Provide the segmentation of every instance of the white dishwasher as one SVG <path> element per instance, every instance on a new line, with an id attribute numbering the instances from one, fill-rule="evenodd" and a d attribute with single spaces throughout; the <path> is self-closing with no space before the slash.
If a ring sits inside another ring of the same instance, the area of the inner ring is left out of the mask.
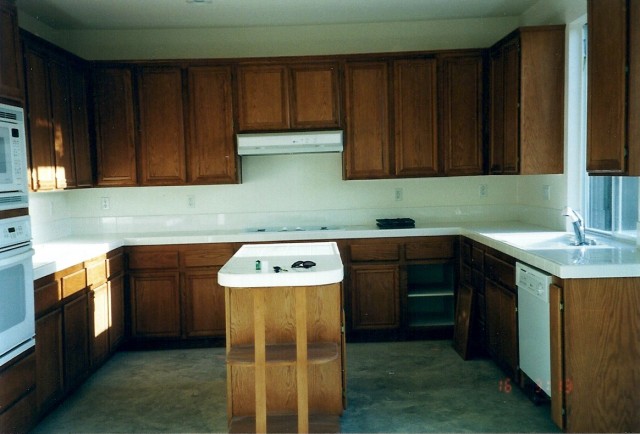
<path id="1" fill-rule="evenodd" d="M 551 283 L 551 276 L 547 274 L 522 263 L 516 263 L 516 281 L 518 289 L 518 313 L 520 369 L 544 391 L 551 398 L 550 349 L 550 324 L 549 287 Z"/>

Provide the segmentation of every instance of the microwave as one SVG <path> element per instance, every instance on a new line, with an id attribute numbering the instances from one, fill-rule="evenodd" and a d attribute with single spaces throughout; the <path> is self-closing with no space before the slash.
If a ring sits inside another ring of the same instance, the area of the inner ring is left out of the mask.
<path id="1" fill-rule="evenodd" d="M 0 210 L 19 208 L 26 208 L 28 204 L 27 160 L 25 131 L 24 112 L 22 108 L 4 104 L 0 104 Z"/>

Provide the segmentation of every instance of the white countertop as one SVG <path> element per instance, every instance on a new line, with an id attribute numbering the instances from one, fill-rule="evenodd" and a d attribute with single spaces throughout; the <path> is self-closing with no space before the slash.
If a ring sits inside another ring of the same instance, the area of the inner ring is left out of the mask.
<path id="1" fill-rule="evenodd" d="M 318 242 L 312 243 L 255 244 L 251 245 L 243 245 L 234 255 L 220 270 L 218 274 L 218 282 L 221 286 L 232 287 L 271 287 L 294 286 L 308 286 L 323 285 L 341 282 L 344 275 L 342 262 L 336 242 Z M 292 264 L 298 261 L 312 261 L 316 264 L 308 268 L 293 268 Z M 280 268 L 279 272 L 274 271 L 276 266 Z M 258 268 L 256 261 L 260 261 Z"/>
<path id="2" fill-rule="evenodd" d="M 397 229 L 381 230 L 374 226 L 353 226 L 335 230 L 272 232 L 220 231 L 168 232 L 130 234 L 80 235 L 35 245 L 34 274 L 36 279 L 100 255 L 122 246 L 179 244 L 216 243 L 232 242 L 237 243 L 283 242 L 304 240 L 315 241 L 330 241 L 342 239 L 454 235 L 462 235 L 480 242 L 550 274 L 563 278 L 630 277 L 640 277 L 640 253 L 635 243 L 614 242 L 581 248 L 572 247 L 548 249 L 544 246 L 558 247 L 558 239 L 566 237 L 566 233 L 520 222 L 490 222 L 486 223 L 431 224 L 410 229 Z"/>

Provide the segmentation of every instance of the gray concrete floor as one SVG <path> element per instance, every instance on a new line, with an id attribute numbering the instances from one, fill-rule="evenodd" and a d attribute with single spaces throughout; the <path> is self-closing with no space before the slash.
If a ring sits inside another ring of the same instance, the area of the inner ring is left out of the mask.
<path id="1" fill-rule="evenodd" d="M 348 406 L 341 419 L 342 432 L 561 432 L 551 421 L 548 406 L 536 406 L 516 387 L 504 391 L 504 375 L 489 359 L 463 361 L 452 348 L 450 341 L 413 341 L 385 343 L 347 343 L 347 390 Z M 34 433 L 65 432 L 225 432 L 227 427 L 226 412 L 226 378 L 223 348 L 118 352 L 69 398 L 35 428 Z"/>

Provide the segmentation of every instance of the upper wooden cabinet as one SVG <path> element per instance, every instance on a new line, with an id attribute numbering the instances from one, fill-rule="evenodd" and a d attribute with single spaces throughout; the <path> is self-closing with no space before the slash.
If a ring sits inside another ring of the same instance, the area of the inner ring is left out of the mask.
<path id="1" fill-rule="evenodd" d="M 188 67 L 188 129 L 187 150 L 188 164 L 187 168 L 188 182 L 195 184 L 213 184 L 234 183 L 238 182 L 237 158 L 235 153 L 233 119 L 232 86 L 231 68 L 226 66 Z"/>
<path id="2" fill-rule="evenodd" d="M 62 51 L 35 37 L 24 33 L 23 38 L 25 51 L 27 106 L 30 148 L 31 185 L 34 190 L 45 190 L 92 186 L 92 172 L 86 101 L 87 95 L 86 64 L 69 53 Z"/>
<path id="3" fill-rule="evenodd" d="M 19 38 L 17 12 L 14 0 L 0 0 L 0 97 L 21 101 L 24 99 L 23 88 L 23 79 L 22 56 Z"/>
<path id="4" fill-rule="evenodd" d="M 394 94 L 394 116 L 395 174 L 399 176 L 431 176 L 439 174 L 438 130 L 437 125 L 437 62 L 434 58 L 424 59 L 398 60 L 393 62 L 394 82 L 393 86 Z"/>
<path id="5" fill-rule="evenodd" d="M 483 174 L 483 74 L 484 59 L 481 52 L 471 52 L 467 54 L 446 54 L 438 57 L 439 77 L 439 116 L 441 152 L 444 163 L 443 174 L 447 176 L 476 175 Z"/>
<path id="6" fill-rule="evenodd" d="M 135 125 L 134 116 L 133 83 L 131 67 L 109 66 L 96 66 L 94 70 L 93 78 L 95 129 L 97 164 L 97 184 L 101 186 L 130 186 L 137 185 Z"/>
<path id="7" fill-rule="evenodd" d="M 142 185 L 169 185 L 184 184 L 186 180 L 185 135 L 183 111 L 182 72 L 179 67 L 142 67 L 139 73 L 138 80 L 139 89 L 140 147 L 140 157 L 139 161 Z"/>
<path id="8" fill-rule="evenodd" d="M 620 0 L 598 1 L 588 0 L 588 104 L 587 137 L 587 171 L 592 174 L 629 175 L 640 176 L 640 61 L 640 2 L 633 0 Z"/>
<path id="9" fill-rule="evenodd" d="M 391 177 L 390 115 L 389 110 L 389 65 L 385 60 L 374 62 L 348 62 L 345 67 L 345 85 L 346 129 L 344 151 L 344 174 L 346 179 L 360 179 L 387 178 Z"/>
<path id="10" fill-rule="evenodd" d="M 563 173 L 564 167 L 564 66 L 565 37 L 564 26 L 523 27 L 497 43 L 490 49 L 490 126 L 490 174 L 540 174 Z"/>
<path id="11" fill-rule="evenodd" d="M 334 128 L 339 126 L 338 67 L 336 62 L 324 63 L 298 64 L 285 65 L 277 64 L 243 65 L 239 66 L 237 75 L 238 109 L 239 131 L 300 129 L 317 128 Z"/>

